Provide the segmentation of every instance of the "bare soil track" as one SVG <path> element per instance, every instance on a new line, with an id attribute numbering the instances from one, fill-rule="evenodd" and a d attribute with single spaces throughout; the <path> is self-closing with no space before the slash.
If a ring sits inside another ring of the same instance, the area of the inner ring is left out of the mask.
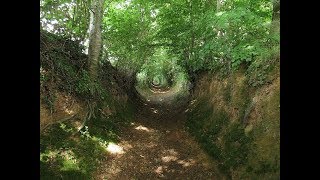
<path id="1" fill-rule="evenodd" d="M 183 123 L 185 118 L 184 111 L 180 111 L 173 112 L 169 109 L 159 107 L 155 107 L 144 104 L 145 106 L 140 108 L 136 113 L 135 120 L 130 126 L 122 129 L 120 141 L 114 148 L 114 152 L 109 156 L 95 174 L 95 179 L 117 179 L 121 180 L 130 179 L 179 179 L 183 180 L 190 179 L 221 179 L 218 175 L 214 164 L 208 155 L 203 151 L 195 140 L 185 131 Z"/>

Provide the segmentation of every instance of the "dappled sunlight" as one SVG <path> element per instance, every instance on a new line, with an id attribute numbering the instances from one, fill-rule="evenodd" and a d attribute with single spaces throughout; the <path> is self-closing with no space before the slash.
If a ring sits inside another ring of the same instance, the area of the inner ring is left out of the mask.
<path id="1" fill-rule="evenodd" d="M 140 125 L 136 127 L 135 128 L 135 129 L 141 131 L 152 132 L 153 130 L 148 128 L 141 125 Z"/>
<path id="2" fill-rule="evenodd" d="M 162 153 L 165 155 L 161 157 L 161 160 L 166 163 L 173 161 L 176 161 L 178 158 L 179 153 L 177 152 L 173 149 L 168 149 L 170 150 L 166 150 Z"/>
<path id="3" fill-rule="evenodd" d="M 167 167 L 168 166 L 159 166 L 153 171 L 160 177 L 164 177 L 163 173 L 165 169 L 166 171 Z"/>
<path id="4" fill-rule="evenodd" d="M 81 169 L 79 167 L 79 163 L 75 156 L 74 152 L 70 150 L 66 150 L 66 151 L 61 152 L 61 156 L 62 156 L 64 160 L 63 161 L 63 165 L 60 170 L 77 170 Z"/>
<path id="5" fill-rule="evenodd" d="M 244 0 L 190 1 L 181 0 L 171 1 L 152 1 L 132 0 L 110 1 L 72 1 L 40 0 L 40 161 L 40 179 L 52 179 L 184 179 L 279 179 L 280 167 L 280 143 L 279 120 L 280 106 L 279 92 L 280 49 L 279 44 L 280 0 L 268 1 L 263 0 L 251 1 Z"/>
<path id="6" fill-rule="evenodd" d="M 158 168 L 154 171 L 158 174 L 162 174 L 163 172 L 163 168 L 164 167 L 161 166 L 157 167 Z"/>
<path id="7" fill-rule="evenodd" d="M 195 103 L 197 100 L 195 99 L 190 102 L 191 105 Z"/>
<path id="8" fill-rule="evenodd" d="M 119 147 L 120 145 L 122 147 L 124 151 L 128 151 L 130 149 L 134 147 L 130 144 L 129 143 L 128 141 L 123 141 L 119 143 Z"/>
<path id="9" fill-rule="evenodd" d="M 181 166 L 186 167 L 194 165 L 196 161 L 192 159 L 190 159 L 186 161 L 184 160 L 178 160 L 177 163 L 183 165 Z"/>
<path id="10" fill-rule="evenodd" d="M 65 111 L 68 115 L 69 113 L 69 115 L 74 114 L 74 111 L 70 109 L 67 109 L 66 107 Z"/>
<path id="11" fill-rule="evenodd" d="M 175 149 L 168 149 L 170 150 L 166 150 L 165 153 L 168 153 L 172 155 L 178 155 L 178 152 L 175 151 Z"/>
<path id="12" fill-rule="evenodd" d="M 113 143 L 109 143 L 106 149 L 109 153 L 114 154 L 123 154 L 125 153 L 123 149 L 124 148 L 118 145 Z"/>
<path id="13" fill-rule="evenodd" d="M 164 153 L 165 155 L 161 157 L 162 162 L 167 163 L 174 162 L 182 166 L 183 167 L 188 167 L 193 165 L 197 162 L 193 159 L 179 159 L 179 154 L 176 150 L 172 149 L 167 150 L 163 151 L 163 155 Z M 159 171 L 161 170 L 159 166 L 158 172 Z"/>
<path id="14" fill-rule="evenodd" d="M 157 114 L 158 112 L 158 110 L 154 108 L 150 108 L 153 113 Z"/>
<path id="15" fill-rule="evenodd" d="M 79 161 L 77 160 L 75 155 L 73 151 L 71 150 L 64 150 L 58 149 L 60 150 L 55 149 L 57 150 L 51 150 L 44 153 L 40 153 L 40 161 L 45 162 L 50 162 L 61 163 L 60 171 L 76 170 L 79 170 Z"/>
<path id="16" fill-rule="evenodd" d="M 166 163 L 168 162 L 175 161 L 178 159 L 177 157 L 173 156 L 165 156 L 161 158 L 162 161 Z"/>
<path id="17" fill-rule="evenodd" d="M 51 150 L 49 151 L 48 151 L 44 153 L 40 153 L 40 161 L 46 161 L 51 159 L 56 158 L 59 153 L 59 151 L 57 150 Z"/>
<path id="18" fill-rule="evenodd" d="M 91 139 L 93 141 L 98 142 L 98 144 L 108 152 L 112 154 L 124 154 L 124 152 L 123 147 L 114 143 L 105 141 L 105 140 L 99 137 L 93 136 L 90 135 L 88 128 L 88 126 L 85 126 L 85 130 L 84 131 L 80 131 L 84 137 Z"/>

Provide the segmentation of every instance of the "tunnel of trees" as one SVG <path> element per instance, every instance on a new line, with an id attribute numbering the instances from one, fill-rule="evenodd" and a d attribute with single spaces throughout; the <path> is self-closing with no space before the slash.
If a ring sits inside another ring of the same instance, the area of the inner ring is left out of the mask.
<path id="1" fill-rule="evenodd" d="M 40 0 L 40 175 L 41 179 L 222 179 L 280 179 L 280 47 L 280 0 L 158 0 L 152 1 L 136 0 Z"/>

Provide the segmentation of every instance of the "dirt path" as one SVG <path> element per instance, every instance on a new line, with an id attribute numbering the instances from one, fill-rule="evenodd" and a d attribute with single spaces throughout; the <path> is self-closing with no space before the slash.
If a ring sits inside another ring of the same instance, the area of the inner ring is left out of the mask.
<path id="1" fill-rule="evenodd" d="M 111 155 L 96 173 L 96 179 L 117 179 L 121 180 L 130 179 L 190 179 L 219 179 L 217 173 L 216 169 L 210 159 L 202 150 L 196 142 L 183 128 L 183 124 L 184 114 L 179 112 L 177 116 L 168 116 L 168 112 L 148 106 L 145 106 L 143 111 L 137 113 L 135 121 L 129 127 L 122 129 L 120 143 L 108 146 L 112 155 Z"/>

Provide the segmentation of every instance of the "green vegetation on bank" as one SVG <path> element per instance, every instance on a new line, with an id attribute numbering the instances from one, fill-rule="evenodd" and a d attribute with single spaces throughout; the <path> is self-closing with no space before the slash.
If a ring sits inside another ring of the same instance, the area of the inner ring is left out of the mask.
<path id="1" fill-rule="evenodd" d="M 134 87 L 146 100 L 170 102 L 179 106 L 182 99 L 186 99 L 191 94 L 193 99 L 185 125 L 218 164 L 221 173 L 232 179 L 279 179 L 280 169 L 279 143 L 280 139 L 279 125 L 280 121 L 280 91 L 278 79 L 280 72 L 280 51 L 279 42 L 280 0 L 274 0 L 173 0 L 146 1 L 142 0 L 113 0 L 109 1 L 99 0 L 40 0 L 40 7 L 40 37 L 40 98 L 52 115 L 55 111 L 56 93 L 63 92 L 84 103 L 87 112 L 85 124 L 79 132 L 69 121 L 52 125 L 41 135 L 41 177 L 70 179 L 74 176 L 85 179 L 90 179 L 105 151 L 105 147 L 108 143 L 117 141 L 118 127 L 128 124 L 133 115 L 133 102 L 127 100 L 127 91 Z M 205 74 L 208 82 L 199 85 L 200 74 Z M 160 92 L 154 96 L 156 88 L 171 92 L 162 96 Z M 107 107 L 112 113 L 107 115 L 101 112 Z M 190 93 L 191 86 L 195 86 L 195 91 Z"/>
<path id="2" fill-rule="evenodd" d="M 279 179 L 280 174 L 280 98 L 279 81 L 274 80 L 271 87 L 267 85 L 259 88 L 248 86 L 248 77 L 242 72 L 237 73 L 221 79 L 217 74 L 212 74 L 205 82 L 197 87 L 193 96 L 194 100 L 187 114 L 187 118 L 186 125 L 189 132 L 195 136 L 202 146 L 212 157 L 215 162 L 217 162 L 219 169 L 229 179 Z M 274 75 L 276 72 L 270 72 L 268 76 Z M 211 81 L 216 82 L 209 88 Z M 216 77 L 215 81 L 210 77 Z"/>
<path id="3" fill-rule="evenodd" d="M 129 103 L 123 103 L 114 99 L 110 92 L 114 82 L 105 82 L 111 87 L 105 87 L 101 81 L 92 80 L 88 72 L 86 64 L 86 55 L 82 54 L 82 49 L 77 42 L 43 31 L 41 33 L 41 49 L 40 93 L 44 103 L 54 112 L 55 92 L 65 92 L 85 103 L 84 111 L 87 111 L 86 119 L 76 119 L 84 123 L 82 129 L 77 129 L 72 123 L 72 121 L 63 122 L 54 124 L 41 133 L 40 140 L 40 179 L 74 179 L 74 177 L 81 179 L 91 179 L 93 173 L 96 169 L 107 153 L 106 148 L 110 142 L 118 141 L 119 127 L 128 125 L 133 115 L 132 105 Z M 107 107 L 118 110 L 110 114 L 104 114 L 101 110 Z"/>

